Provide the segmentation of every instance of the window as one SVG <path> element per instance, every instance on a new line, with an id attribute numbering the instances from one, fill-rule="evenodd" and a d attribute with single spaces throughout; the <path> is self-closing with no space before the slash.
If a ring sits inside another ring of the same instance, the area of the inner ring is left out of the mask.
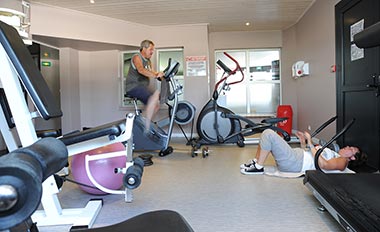
<path id="1" fill-rule="evenodd" d="M 251 49 L 247 50 L 237 50 L 217 51 L 215 55 L 217 61 L 219 59 L 232 69 L 235 68 L 235 64 L 227 57 L 222 52 L 226 52 L 238 61 L 243 70 L 245 78 L 243 82 L 232 86 L 229 92 L 222 96 L 220 96 L 218 103 L 230 109 L 234 112 L 238 114 L 253 116 L 270 116 L 276 114 L 277 107 L 280 103 L 281 95 L 280 66 L 280 49 Z M 216 80 L 218 81 L 222 76 L 223 70 L 216 68 Z M 232 80 L 241 78 L 241 76 L 238 72 L 236 75 L 232 76 Z"/>
<path id="2" fill-rule="evenodd" d="M 153 65 L 156 65 L 155 70 L 163 71 L 167 67 L 169 58 L 177 61 L 181 64 L 175 79 L 178 80 L 179 84 L 184 85 L 183 68 L 183 51 L 182 47 L 177 49 L 156 49 L 157 58 L 158 62 L 153 62 Z M 123 76 L 121 86 L 121 94 L 122 92 L 121 101 L 121 106 L 126 107 L 133 106 L 133 100 L 127 97 L 125 92 L 126 86 L 126 78 L 130 67 L 131 57 L 139 51 L 129 51 L 121 53 L 122 59 L 122 70 Z M 151 83 L 156 88 L 160 89 L 160 83 L 156 81 Z M 179 100 L 183 100 L 183 94 L 179 96 Z M 138 102 L 139 105 L 143 103 Z"/>
<path id="3" fill-rule="evenodd" d="M 157 49 L 157 54 L 158 66 L 157 70 L 162 71 L 168 66 L 168 60 L 171 59 L 176 61 L 179 62 L 180 66 L 176 75 L 175 78 L 182 87 L 182 92 L 183 92 L 184 86 L 184 78 L 183 69 L 184 71 L 183 63 L 184 65 L 183 59 L 184 61 L 183 54 L 183 49 L 181 48 L 175 48 L 171 49 Z M 184 96 L 183 93 L 179 96 L 179 101 L 183 100 Z"/>

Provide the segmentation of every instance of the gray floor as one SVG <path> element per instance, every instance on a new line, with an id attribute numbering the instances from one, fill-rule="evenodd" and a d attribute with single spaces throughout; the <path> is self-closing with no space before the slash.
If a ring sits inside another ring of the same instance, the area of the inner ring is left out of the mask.
<path id="1" fill-rule="evenodd" d="M 154 165 L 145 168 L 142 185 L 134 191 L 134 201 L 130 203 L 125 203 L 123 195 L 103 195 L 104 205 L 95 223 L 94 227 L 102 226 L 116 223 L 148 211 L 163 209 L 175 210 L 184 216 L 196 232 L 200 232 L 229 231 L 227 232 L 254 231 L 343 231 L 336 221 L 332 218 L 328 212 L 321 212 L 317 210 L 319 204 L 311 193 L 302 183 L 303 178 L 287 179 L 263 175 L 247 176 L 240 174 L 239 165 L 252 157 L 256 150 L 256 146 L 252 145 L 241 149 L 234 145 L 210 146 L 210 155 L 206 159 L 200 156 L 193 158 L 189 155 L 191 148 L 176 142 L 173 146 L 175 150 L 173 154 L 166 157 L 153 157 Z M 59 198 L 63 208 L 71 208 L 84 207 L 88 200 L 95 197 L 81 191 L 75 184 L 65 183 Z M 69 226 L 56 226 L 54 227 L 38 227 L 41 232 L 68 231 Z M 269 159 L 267 165 L 273 164 L 273 160 Z"/>

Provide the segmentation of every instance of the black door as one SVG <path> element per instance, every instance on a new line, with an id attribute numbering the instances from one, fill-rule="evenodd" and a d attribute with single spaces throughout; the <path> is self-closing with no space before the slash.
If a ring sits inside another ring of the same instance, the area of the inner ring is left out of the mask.
<path id="1" fill-rule="evenodd" d="M 335 8 L 336 32 L 336 62 L 337 68 L 336 77 L 337 99 L 337 130 L 339 131 L 353 118 L 357 119 L 353 125 L 338 141 L 339 145 L 351 145 L 359 147 L 368 154 L 368 166 L 377 170 L 379 169 L 379 144 L 380 140 L 379 125 L 379 103 L 380 97 L 376 97 L 377 89 L 367 86 L 380 81 L 379 58 L 379 48 L 359 49 L 353 44 L 352 39 L 353 34 L 379 21 L 380 5 L 378 0 L 343 0 L 337 4 Z"/>

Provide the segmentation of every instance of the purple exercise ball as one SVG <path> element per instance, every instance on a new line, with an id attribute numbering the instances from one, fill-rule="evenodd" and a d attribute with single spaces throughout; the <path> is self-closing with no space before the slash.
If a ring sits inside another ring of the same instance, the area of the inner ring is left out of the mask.
<path id="1" fill-rule="evenodd" d="M 123 184 L 123 174 L 120 173 L 116 174 L 114 173 L 115 168 L 125 168 L 126 162 L 126 156 L 119 156 L 113 158 L 90 161 L 89 167 L 93 177 L 100 185 L 109 189 L 116 190 L 120 189 Z M 119 151 L 123 151 L 126 149 L 122 143 L 116 143 L 106 146 L 102 147 L 88 151 L 74 155 L 71 161 L 71 170 L 73 177 L 74 181 L 81 183 L 91 186 L 95 187 L 92 183 L 87 175 L 85 167 L 85 156 L 112 152 Z M 106 193 L 98 189 L 91 188 L 79 185 L 82 190 L 90 194 L 97 195 L 104 195 L 108 193 Z"/>

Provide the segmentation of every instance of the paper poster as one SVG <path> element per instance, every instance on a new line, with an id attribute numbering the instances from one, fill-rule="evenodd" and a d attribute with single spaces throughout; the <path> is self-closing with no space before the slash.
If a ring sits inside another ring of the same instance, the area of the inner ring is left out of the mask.
<path id="1" fill-rule="evenodd" d="M 192 77 L 201 76 L 206 76 L 206 56 L 188 56 L 184 59 L 186 60 L 187 76 L 187 77 L 194 76 Z"/>
<path id="2" fill-rule="evenodd" d="M 351 44 L 351 61 L 359 60 L 360 59 L 364 58 L 364 49 L 360 48 L 357 47 L 356 44 Z"/>
<path id="3" fill-rule="evenodd" d="M 354 39 L 354 35 L 364 30 L 364 19 L 361 20 L 350 26 L 350 35 L 351 49 L 350 48 L 351 54 L 351 61 L 359 60 L 360 59 L 364 58 L 364 49 L 360 48 L 357 47 L 356 44 L 353 43 Z"/>

